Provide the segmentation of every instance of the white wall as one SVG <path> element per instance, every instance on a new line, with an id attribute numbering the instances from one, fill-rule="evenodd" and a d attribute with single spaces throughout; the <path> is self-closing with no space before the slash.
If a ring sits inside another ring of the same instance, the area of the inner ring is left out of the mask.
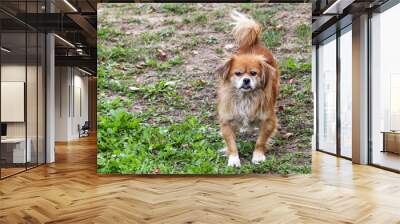
<path id="1" fill-rule="evenodd" d="M 88 119 L 88 78 L 81 72 L 78 69 L 70 67 L 56 67 L 56 79 L 55 86 L 56 84 L 55 99 L 55 129 L 56 127 L 55 138 L 56 141 L 67 141 L 79 138 L 78 125 L 83 125 Z"/>
<path id="2" fill-rule="evenodd" d="M 69 97 L 68 95 L 69 91 L 70 78 L 69 73 L 69 68 L 65 67 L 56 67 L 55 70 L 55 141 L 68 141 L 69 124 L 68 126 L 69 108 L 69 103 L 68 105 Z"/>

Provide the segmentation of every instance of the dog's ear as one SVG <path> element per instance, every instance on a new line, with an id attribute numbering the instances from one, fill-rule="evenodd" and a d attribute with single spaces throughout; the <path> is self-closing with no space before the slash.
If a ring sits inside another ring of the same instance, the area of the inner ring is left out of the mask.
<path id="1" fill-rule="evenodd" d="M 218 76 L 221 80 L 226 80 L 228 77 L 231 66 L 232 65 L 233 57 L 229 57 L 231 58 L 225 59 L 225 61 L 217 68 L 216 72 Z"/>
<path id="2" fill-rule="evenodd" d="M 262 73 L 261 71 L 262 79 L 262 85 L 265 93 L 267 97 L 266 100 L 267 100 L 267 104 L 272 108 L 274 107 L 276 100 L 276 99 L 278 92 L 279 85 L 276 85 L 276 78 L 277 80 L 278 73 L 277 69 L 265 61 L 262 61 Z"/>
<path id="3" fill-rule="evenodd" d="M 268 83 L 272 80 L 271 79 L 275 77 L 276 75 L 276 69 L 268 63 L 266 61 L 262 61 L 261 64 L 262 71 L 261 72 L 261 78 L 263 87 L 266 88 Z"/>

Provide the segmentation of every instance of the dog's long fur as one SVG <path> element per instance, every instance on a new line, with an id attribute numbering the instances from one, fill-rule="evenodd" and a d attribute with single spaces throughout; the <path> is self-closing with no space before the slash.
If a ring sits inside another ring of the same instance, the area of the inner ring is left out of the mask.
<path id="1" fill-rule="evenodd" d="M 277 120 L 275 109 L 276 100 L 279 90 L 279 76 L 278 65 L 272 54 L 264 45 L 260 40 L 261 26 L 252 19 L 243 14 L 234 11 L 231 15 L 234 21 L 233 33 L 238 49 L 236 53 L 226 60 L 217 70 L 220 80 L 218 92 L 217 106 L 221 131 L 226 143 L 227 153 L 229 157 L 228 166 L 240 166 L 239 156 L 235 141 L 235 133 L 238 128 L 242 128 L 255 127 L 259 128 L 259 134 L 253 154 L 252 162 L 255 163 L 265 160 L 266 144 L 275 131 L 277 126 Z M 253 85 L 249 91 L 247 85 L 245 90 L 240 82 L 247 78 L 251 81 L 249 85 Z M 240 83 L 243 87 L 237 88 Z"/>

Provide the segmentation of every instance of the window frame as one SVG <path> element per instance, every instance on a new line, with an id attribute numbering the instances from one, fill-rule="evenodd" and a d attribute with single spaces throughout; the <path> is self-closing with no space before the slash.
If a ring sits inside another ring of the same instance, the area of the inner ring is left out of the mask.
<path id="1" fill-rule="evenodd" d="M 352 26 L 351 16 L 347 16 L 337 22 L 342 24 L 342 28 L 337 24 L 331 25 L 336 28 L 336 32 L 335 32 L 330 35 L 325 37 L 317 42 L 316 47 L 315 57 L 316 65 L 316 91 L 316 125 L 315 129 L 316 137 L 316 151 L 322 152 L 331 155 L 348 160 L 352 161 L 353 158 L 342 155 L 341 150 L 341 134 L 340 103 L 340 83 L 341 79 L 340 54 L 340 40 L 341 36 L 348 32 L 352 32 L 352 28 L 348 28 Z M 319 108 L 320 110 L 319 101 L 319 86 L 320 82 L 319 77 L 319 56 L 319 49 L 321 44 L 330 42 L 331 41 L 336 41 L 336 89 L 336 152 L 334 153 L 325 150 L 320 148 L 319 137 L 319 120 L 320 122 L 319 113 Z M 333 35 L 336 38 L 332 38 Z"/>

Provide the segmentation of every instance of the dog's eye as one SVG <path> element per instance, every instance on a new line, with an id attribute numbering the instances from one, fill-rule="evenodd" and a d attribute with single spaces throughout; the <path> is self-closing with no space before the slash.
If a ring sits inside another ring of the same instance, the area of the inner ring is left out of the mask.
<path id="1" fill-rule="evenodd" d="M 257 74 L 257 72 L 256 71 L 252 71 L 249 73 L 253 76 L 256 76 Z"/>
<path id="2" fill-rule="evenodd" d="M 235 72 L 235 75 L 240 76 L 241 74 L 241 72 L 237 71 L 239 72 Z"/>

